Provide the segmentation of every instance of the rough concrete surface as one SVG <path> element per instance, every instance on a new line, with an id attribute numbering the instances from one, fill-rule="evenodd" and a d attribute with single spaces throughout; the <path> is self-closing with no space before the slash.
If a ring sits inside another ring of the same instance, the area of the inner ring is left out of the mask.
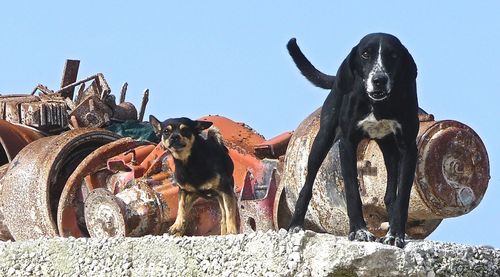
<path id="1" fill-rule="evenodd" d="M 291 235 L 283 230 L 279 232 L 255 233 L 238 235 L 178 238 L 167 235 L 136 238 L 90 239 L 58 238 L 0 243 L 0 276 L 500 276 L 500 250 L 491 248 L 427 241 L 409 241 L 406 247 L 401 249 L 376 243 L 349 242 L 346 238 L 323 234 L 317 234 L 309 231 Z"/>

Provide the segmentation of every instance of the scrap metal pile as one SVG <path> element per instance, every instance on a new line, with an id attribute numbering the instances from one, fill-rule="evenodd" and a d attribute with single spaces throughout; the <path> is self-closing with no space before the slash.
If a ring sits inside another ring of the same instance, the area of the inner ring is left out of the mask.
<path id="1" fill-rule="evenodd" d="M 133 104 L 125 102 L 126 84 L 122 89 L 118 105 L 103 75 L 99 73 L 77 81 L 79 61 L 67 61 L 60 89 L 53 91 L 39 84 L 30 95 L 0 95 L 0 178 L 0 239 L 22 240 L 59 236 L 87 237 L 134 236 L 165 233 L 176 218 L 178 189 L 172 177 L 174 166 L 170 154 L 154 142 L 120 135 L 105 129 L 116 122 L 142 122 L 149 92 L 145 91 L 139 114 Z M 319 125 L 319 109 L 304 120 L 294 132 L 287 132 L 268 140 L 246 125 L 221 116 L 208 116 L 201 119 L 211 121 L 220 130 L 235 165 L 234 175 L 239 211 L 241 232 L 263 231 L 286 227 L 299 191 L 304 181 L 308 154 Z M 489 179 L 489 163 L 486 150 L 480 138 L 470 127 L 453 120 L 434 121 L 434 117 L 422 111 L 420 115 L 420 131 L 417 141 L 419 153 L 416 175 L 411 197 L 407 233 L 412 238 L 425 238 L 446 218 L 467 214 L 479 204 L 487 188 Z M 306 221 L 306 228 L 338 235 L 347 235 L 348 223 L 340 166 L 338 148 L 335 144 L 319 171 Z M 380 236 L 387 228 L 387 216 L 383 202 L 386 180 L 386 173 L 382 155 L 375 142 L 366 139 L 358 149 L 358 175 L 365 219 L 370 230 Z M 200 198 L 195 205 L 188 235 L 205 235 L 218 234 L 220 214 L 218 202 Z"/>

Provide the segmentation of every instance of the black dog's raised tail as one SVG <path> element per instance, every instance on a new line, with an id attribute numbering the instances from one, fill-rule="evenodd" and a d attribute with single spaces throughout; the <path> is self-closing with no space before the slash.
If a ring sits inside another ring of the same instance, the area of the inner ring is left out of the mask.
<path id="1" fill-rule="evenodd" d="M 298 68 L 302 74 L 304 76 L 312 83 L 316 86 L 326 89 L 331 89 L 335 81 L 335 76 L 325 74 L 315 68 L 305 56 L 302 52 L 297 44 L 296 39 L 292 37 L 287 44 L 287 48 L 291 57 Z"/>

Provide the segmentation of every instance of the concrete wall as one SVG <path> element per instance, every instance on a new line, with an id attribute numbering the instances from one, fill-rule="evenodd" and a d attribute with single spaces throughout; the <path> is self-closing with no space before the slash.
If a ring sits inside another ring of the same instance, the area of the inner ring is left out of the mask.
<path id="1" fill-rule="evenodd" d="M 149 236 L 137 238 L 89 239 L 57 238 L 28 241 L 0 243 L 0 276 L 378 276 L 500 276 L 500 250 L 487 247 L 479 247 L 427 241 L 410 241 L 404 249 L 373 243 L 349 242 L 346 238 L 308 232 L 290 235 L 285 230 L 279 232 L 255 233 L 240 235 L 178 238 L 166 235 L 162 236 Z"/>

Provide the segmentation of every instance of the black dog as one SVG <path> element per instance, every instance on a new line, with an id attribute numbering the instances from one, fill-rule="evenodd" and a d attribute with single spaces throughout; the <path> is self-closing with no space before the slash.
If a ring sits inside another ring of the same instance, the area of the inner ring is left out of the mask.
<path id="1" fill-rule="evenodd" d="M 356 153 L 358 144 L 363 138 L 375 139 L 383 153 L 387 174 L 387 186 L 384 200 L 389 218 L 390 229 L 381 242 L 404 248 L 405 228 L 408 214 L 409 198 L 415 172 L 417 154 L 416 139 L 419 127 L 416 87 L 417 68 L 411 55 L 396 37 L 388 34 L 376 33 L 365 36 L 351 51 L 340 67 L 336 76 L 327 75 L 316 69 L 301 52 L 294 39 L 290 40 L 287 47 L 291 56 L 303 75 L 316 86 L 331 90 L 322 107 L 319 131 L 313 143 L 308 160 L 306 181 L 299 195 L 290 225 L 288 230 L 295 232 L 303 228 L 305 214 L 312 195 L 312 186 L 319 168 L 332 145 L 339 140 L 342 176 L 344 180 L 348 215 L 350 226 L 349 240 L 372 241 L 376 238 L 367 230 L 363 215 L 357 179 Z"/>
<path id="2" fill-rule="evenodd" d="M 237 226 L 237 201 L 234 192 L 233 163 L 218 131 L 213 128 L 209 129 L 206 138 L 202 137 L 202 131 L 210 127 L 213 123 L 204 121 L 193 121 L 187 118 L 177 118 L 167 119 L 163 123 L 150 114 L 150 122 L 165 148 L 169 150 L 174 158 L 175 168 L 174 177 L 179 186 L 178 212 L 174 224 L 169 228 L 169 232 L 177 236 L 185 235 L 186 228 L 186 219 L 197 197 L 212 198 L 217 198 L 220 207 L 221 217 L 221 235 L 238 233 Z"/>

